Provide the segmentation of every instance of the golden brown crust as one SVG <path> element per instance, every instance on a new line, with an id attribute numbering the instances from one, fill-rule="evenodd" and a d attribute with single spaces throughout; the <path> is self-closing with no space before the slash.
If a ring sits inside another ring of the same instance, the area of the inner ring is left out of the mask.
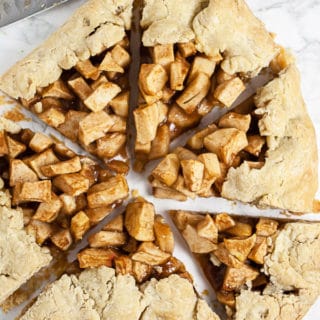
<path id="1" fill-rule="evenodd" d="M 0 79 L 0 89 L 13 98 L 19 98 L 30 99 L 35 95 L 37 87 L 45 87 L 58 79 L 64 69 L 69 69 L 76 65 L 78 61 L 83 61 L 120 41 L 125 35 L 125 29 L 130 29 L 131 18 L 132 0 L 121 0 L 116 2 L 111 0 L 91 0 L 79 8 L 67 22 L 53 34 L 39 47 L 32 52 L 25 58 L 8 70 Z"/>
<path id="2" fill-rule="evenodd" d="M 257 107 L 257 112 L 261 117 L 259 124 L 260 134 L 266 137 L 268 148 L 265 165 L 260 169 L 250 169 L 247 163 L 243 163 L 240 167 L 230 169 L 222 189 L 222 196 L 229 199 L 255 203 L 264 207 L 268 206 L 280 208 L 296 212 L 311 212 L 313 208 L 313 201 L 318 185 L 318 164 L 316 140 L 314 128 L 308 114 L 301 94 L 299 73 L 295 65 L 291 65 L 276 78 L 264 87 L 260 89 L 255 99 Z"/>

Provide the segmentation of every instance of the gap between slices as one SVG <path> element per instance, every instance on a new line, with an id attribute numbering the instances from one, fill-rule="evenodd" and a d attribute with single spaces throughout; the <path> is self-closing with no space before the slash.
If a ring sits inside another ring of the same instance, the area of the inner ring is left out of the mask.
<path id="1" fill-rule="evenodd" d="M 0 241 L 1 256 L 0 267 L 0 282 L 2 289 L 0 300 L 2 310 L 9 310 L 29 297 L 41 284 L 52 276 L 57 277 L 70 268 L 68 260 L 70 253 L 90 229 L 94 228 L 98 224 L 128 197 L 129 190 L 125 177 L 101 166 L 100 164 L 88 157 L 78 155 L 69 149 L 61 142 L 40 132 L 34 132 L 29 129 L 21 129 L 19 125 L 4 118 L 0 118 L 0 144 L 1 190 L 0 194 L 1 204 L 1 217 L 4 218 L 9 214 L 13 222 L 6 226 L 6 220 L 2 221 L 1 228 L 6 228 L 1 232 Z"/>
<path id="2" fill-rule="evenodd" d="M 161 215 L 156 214 L 154 206 L 142 198 L 136 198 L 127 205 L 126 211 L 109 222 L 97 233 L 89 236 L 89 247 L 78 253 L 79 266 L 86 271 L 73 272 L 77 275 L 64 276 L 59 280 L 49 285 L 24 314 L 20 319 L 29 320 L 34 319 L 39 314 L 43 316 L 49 313 L 58 317 L 62 317 L 66 314 L 75 318 L 79 313 L 83 318 L 87 311 L 92 318 L 103 319 L 155 319 L 162 318 L 166 319 L 207 320 L 216 320 L 220 319 L 197 294 L 193 288 L 191 275 L 187 272 L 182 262 L 173 257 L 174 240 L 172 231 Z M 54 298 L 56 294 L 60 296 L 69 295 L 68 300 L 73 298 L 75 307 L 71 309 L 63 300 Z M 81 295 L 81 299 L 76 299 L 75 290 Z"/>
<path id="3" fill-rule="evenodd" d="M 307 312 L 319 295 L 320 268 L 318 256 L 314 254 L 320 249 L 320 223 L 296 222 L 263 218 L 252 218 L 230 215 L 226 213 L 214 214 L 183 211 L 170 211 L 172 219 L 201 266 L 217 294 L 217 298 L 226 308 L 227 313 L 230 318 L 239 320 L 256 319 L 301 319 Z"/>
<path id="4" fill-rule="evenodd" d="M 203 115 L 207 114 L 217 104 L 229 107 L 242 91 L 246 82 L 270 64 L 276 73 L 288 67 L 287 54 L 283 51 L 275 58 L 279 50 L 259 20 L 254 17 L 243 1 L 239 1 L 237 6 L 230 0 L 222 2 L 212 0 L 206 8 L 202 8 L 199 1 L 164 1 L 156 11 L 156 16 L 149 15 L 154 9 L 152 1 L 146 1 L 141 23 L 145 30 L 143 38 L 146 61 L 141 67 L 139 84 L 144 102 L 133 112 L 138 133 L 136 143 L 137 169 L 141 169 L 146 161 L 164 156 L 168 153 L 170 141 L 184 131 L 197 125 Z M 126 174 L 129 168 L 124 150 L 127 138 L 128 101 L 129 97 L 128 68 L 130 61 L 128 42 L 132 1 L 121 0 L 121 6 L 115 7 L 113 3 L 106 9 L 102 0 L 91 0 L 77 11 L 78 16 L 84 16 L 81 35 L 84 45 L 79 47 L 66 36 L 59 39 L 59 32 L 31 55 L 39 63 L 28 70 L 28 63 L 20 63 L 3 77 L 0 85 L 2 89 L 14 98 L 21 98 L 22 103 L 41 119 L 73 141 L 77 141 L 87 151 L 103 160 L 110 169 L 102 179 L 109 179 L 109 173 L 111 169 L 117 173 Z M 15 164 L 19 164 L 28 171 L 28 179 L 17 183 L 15 175 L 10 176 L 16 189 L 16 204 L 32 201 L 44 201 L 53 195 L 47 191 L 46 196 L 19 199 L 18 194 L 27 191 L 36 184 L 41 184 L 49 191 L 49 179 L 41 180 L 47 175 L 55 181 L 54 187 L 65 192 L 65 175 L 77 175 L 79 171 L 64 173 L 79 164 L 77 156 L 55 155 L 60 160 L 55 163 L 46 164 L 33 174 L 19 154 L 25 145 L 30 152 L 40 153 L 43 145 L 34 144 L 40 151 L 31 148 L 29 141 L 25 142 L 9 134 L 3 134 L 4 149 L 9 142 L 17 153 Z M 184 200 L 188 196 L 193 197 L 202 186 L 203 179 L 199 182 L 199 175 L 213 174 L 217 183 L 216 171 L 221 165 L 221 159 L 211 156 L 200 161 L 189 152 L 180 148 L 182 160 L 168 154 L 170 164 L 179 172 L 181 164 L 183 176 L 171 177 L 169 184 L 155 184 L 159 197 L 169 197 L 173 194 L 176 199 Z M 75 239 L 81 238 L 84 232 L 108 213 L 99 203 L 93 210 L 93 222 L 84 207 L 77 213 L 78 219 L 68 218 L 61 221 L 63 229 L 54 239 L 61 249 L 67 249 L 71 242 L 70 231 Z M 107 241 L 118 247 L 126 239 L 122 232 L 107 232 L 90 237 L 91 244 L 107 246 Z M 202 25 L 208 19 L 210 25 L 216 23 L 216 12 L 226 21 L 242 15 L 247 16 L 244 25 L 236 24 L 237 30 L 228 24 L 228 30 L 220 26 L 211 29 Z M 284 207 L 293 211 L 311 211 L 313 195 L 309 195 L 299 206 L 289 207 L 287 203 L 282 204 L 270 202 L 262 203 L 269 206 Z M 96 196 L 86 195 L 93 201 L 99 202 L 110 186 L 110 181 L 98 180 L 91 190 Z M 240 31 L 247 32 L 248 39 L 254 39 L 257 32 L 256 28 L 260 31 L 261 39 L 253 47 L 251 42 L 235 46 L 231 43 Z M 55 217 L 59 201 L 56 201 L 55 212 L 45 210 L 45 215 L 38 215 L 49 230 L 57 228 Z M 154 250 L 161 255 L 154 246 L 160 245 L 146 240 L 146 244 L 141 246 L 138 256 L 153 259 Z M 46 50 L 55 42 L 66 47 L 66 51 L 52 50 L 53 63 L 43 58 L 44 65 L 38 57 L 48 57 Z M 313 157 L 315 139 L 312 132 L 312 125 L 306 117 L 310 141 L 312 166 L 315 162 Z M 127 195 L 125 178 L 116 174 L 122 193 L 120 200 Z M 223 154 L 217 155 L 229 164 L 235 165 L 234 152 Z M 29 227 L 41 244 L 44 230 Z M 312 168 L 309 175 L 313 185 L 308 191 L 314 193 L 316 170 Z M 228 128 L 234 119 L 229 114 L 221 120 Z M 25 211 L 27 221 L 34 221 L 31 217 L 35 211 L 33 207 Z M 244 140 L 242 127 L 231 131 Z M 53 70 L 45 77 L 40 77 L 43 66 L 47 72 L 49 66 Z M 290 67 L 296 78 L 295 84 L 299 93 L 299 81 L 294 67 Z M 75 18 L 62 27 L 65 32 L 75 22 Z M 308 188 L 308 184 L 302 179 L 301 194 Z M 93 259 L 101 249 L 92 248 Z M 162 15 L 166 6 L 170 9 L 164 19 Z M 96 6 L 101 15 L 95 15 L 92 8 Z M 243 122 L 247 125 L 249 116 L 242 116 Z M 212 195 L 210 189 L 200 195 Z M 107 34 L 107 44 L 100 40 Z M 165 25 L 170 34 L 162 32 Z M 213 43 L 217 43 L 217 49 L 209 46 Z M 205 170 L 206 163 L 210 164 L 210 170 Z M 225 197 L 233 199 L 238 196 L 229 195 Z M 257 159 L 256 150 L 250 149 Z M 147 54 L 146 47 L 153 47 Z M 248 199 L 239 199 L 246 202 L 253 202 Z M 303 102 L 302 114 L 306 113 Z M 247 29 L 247 24 L 256 27 Z M 263 151 L 260 156 L 266 161 Z M 257 140 L 252 140 L 255 148 Z M 102 255 L 102 260 L 109 257 Z"/>
<path id="5" fill-rule="evenodd" d="M 274 207 L 296 212 L 312 212 L 314 208 L 314 199 L 317 188 L 317 151 L 315 133 L 300 92 L 300 77 L 295 65 L 286 60 L 285 69 L 280 72 L 278 76 L 263 87 L 258 89 L 257 94 L 221 117 L 218 121 L 195 133 L 188 141 L 186 146 L 177 148 L 167 155 L 153 170 L 150 177 L 154 196 L 161 198 L 171 198 L 179 200 L 186 200 L 187 198 L 221 196 L 228 199 L 257 204 L 261 207 Z"/>
<path id="6" fill-rule="evenodd" d="M 128 196 L 128 186 L 125 177 L 100 166 L 97 162 L 87 157 L 77 155 L 62 143 L 42 133 L 33 132 L 29 129 L 22 129 L 17 125 L 6 119 L 0 118 L 1 127 L 0 136 L 1 151 L 0 155 L 1 171 L 1 176 L 4 182 L 4 187 L 10 191 L 12 208 L 22 208 L 25 227 L 28 233 L 34 235 L 38 244 L 43 245 L 49 241 L 63 251 L 68 250 L 72 244 L 81 240 L 87 231 L 102 220 L 118 205 Z"/>
<path id="7" fill-rule="evenodd" d="M 20 100 L 23 106 L 32 112 L 44 122 L 58 131 L 70 140 L 77 143 L 88 152 L 102 160 L 111 168 L 119 173 L 127 173 L 129 169 L 126 147 L 127 135 L 127 122 L 129 111 L 129 91 L 128 70 L 131 59 L 129 51 L 129 43 L 131 20 L 132 0 L 124 0 L 117 4 L 109 3 L 106 10 L 103 1 L 92 0 L 79 9 L 70 20 L 37 49 L 16 66 L 9 70 L 2 78 L 1 89 L 13 97 Z M 73 28 L 80 28 L 77 33 L 73 35 Z M 79 21 L 83 21 L 83 25 L 78 26 Z"/>
<path id="8" fill-rule="evenodd" d="M 142 42 L 144 46 L 141 52 L 143 60 L 139 72 L 139 84 L 140 99 L 138 107 L 134 112 L 134 117 L 136 129 L 135 150 L 136 155 L 135 170 L 141 171 L 148 161 L 165 156 L 169 151 L 170 142 L 189 129 L 197 126 L 202 118 L 209 113 L 217 106 L 230 108 L 244 90 L 247 82 L 258 74 L 264 68 L 268 66 L 279 50 L 272 38 L 261 23 L 251 12 L 243 1 L 211 1 L 206 6 L 199 1 L 175 1 L 165 0 L 160 3 L 152 1 L 145 1 L 140 24 L 143 30 Z M 233 21 L 232 25 L 225 26 L 223 21 Z"/>

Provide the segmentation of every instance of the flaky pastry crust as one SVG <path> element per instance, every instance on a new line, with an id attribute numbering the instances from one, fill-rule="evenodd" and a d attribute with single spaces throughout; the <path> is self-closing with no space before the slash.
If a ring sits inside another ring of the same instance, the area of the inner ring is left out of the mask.
<path id="1" fill-rule="evenodd" d="M 192 286 L 189 281 L 173 274 L 167 278 L 159 280 L 153 279 L 140 288 L 136 284 L 134 278 L 129 275 L 115 275 L 114 269 L 104 267 L 88 269 L 82 272 L 78 277 L 65 275 L 59 280 L 51 284 L 38 298 L 34 305 L 22 316 L 22 320 L 38 319 L 39 314 L 44 319 L 57 319 L 63 317 L 78 319 L 92 319 L 125 320 L 151 319 L 176 320 L 180 319 L 201 320 L 219 320 L 219 316 L 212 312 L 206 303 L 197 297 Z"/>
<path id="2" fill-rule="evenodd" d="M 275 241 L 274 250 L 265 258 L 264 269 L 265 274 L 270 275 L 270 282 L 262 293 L 246 290 L 242 290 L 240 294 L 236 299 L 236 309 L 235 320 L 257 320 L 261 319 L 274 320 L 281 320 L 302 319 L 319 295 L 320 272 L 319 263 L 319 258 L 317 254 L 320 244 L 320 227 L 319 223 L 287 223 L 279 233 Z"/>
<path id="3" fill-rule="evenodd" d="M 255 98 L 255 103 L 258 108 L 256 112 L 261 118 L 258 123 L 261 136 L 266 136 L 268 150 L 266 154 L 265 165 L 260 169 L 250 169 L 246 162 L 236 169 L 232 168 L 228 171 L 227 179 L 223 185 L 221 195 L 226 198 L 246 202 L 252 202 L 262 207 L 271 206 L 297 212 L 312 212 L 314 197 L 318 187 L 318 162 L 316 140 L 314 128 L 310 119 L 301 93 L 299 73 L 295 65 L 291 65 L 280 73 L 279 77 L 275 79 L 259 90 Z"/>
<path id="4" fill-rule="evenodd" d="M 0 289 L 0 303 L 5 302 L 3 301 L 14 292 L 37 272 L 43 267 L 47 266 L 50 262 L 52 258 L 47 248 L 42 248 L 38 245 L 37 245 L 33 236 L 27 234 L 25 230 L 23 230 L 23 215 L 21 211 L 0 206 Z"/>
<path id="5" fill-rule="evenodd" d="M 78 61 L 82 61 L 103 51 L 123 39 L 125 35 L 125 30 L 130 28 L 131 20 L 132 0 L 122 0 L 118 1 L 108 0 L 90 0 L 78 9 L 66 23 L 54 33 L 39 47 L 32 52 L 25 58 L 16 64 L 5 73 L 0 79 L 0 89 L 13 98 L 18 98 L 31 99 L 35 94 L 37 88 L 45 87 L 59 79 L 62 71 L 70 69 L 76 65 Z"/>
<path id="6" fill-rule="evenodd" d="M 320 251 L 320 223 L 287 223 L 282 231 L 281 230 L 275 241 L 275 246 L 273 252 L 266 257 L 264 267 L 265 273 L 270 276 L 271 287 L 267 291 L 276 291 L 281 290 L 286 291 L 307 289 L 315 292 L 319 292 L 320 276 L 320 257 L 315 253 Z"/>
<path id="7" fill-rule="evenodd" d="M 157 44 L 164 44 L 184 42 L 194 40 L 199 51 L 205 53 L 206 55 L 215 57 L 222 53 L 224 60 L 221 65 L 222 69 L 229 74 L 242 73 L 251 76 L 256 75 L 262 68 L 266 67 L 277 53 L 278 50 L 272 38 L 261 21 L 255 17 L 243 0 L 229 0 L 225 1 L 217 0 L 203 1 L 199 0 L 185 1 L 176 1 L 166 0 L 162 1 L 146 0 L 141 22 L 141 26 L 145 29 L 142 40 L 145 46 L 153 46 Z"/>
<path id="8" fill-rule="evenodd" d="M 239 320 L 290 320 L 294 319 L 298 320 L 303 318 L 317 297 L 313 292 L 306 292 L 298 297 L 293 294 L 287 295 L 280 293 L 276 293 L 267 295 L 247 290 L 243 290 L 240 295 L 236 298 L 237 312 L 234 319 Z"/>

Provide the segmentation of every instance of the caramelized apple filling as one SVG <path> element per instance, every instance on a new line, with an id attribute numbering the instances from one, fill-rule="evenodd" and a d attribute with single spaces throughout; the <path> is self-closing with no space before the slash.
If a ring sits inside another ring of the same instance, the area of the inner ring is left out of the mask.
<path id="1" fill-rule="evenodd" d="M 98 233 L 91 235 L 88 239 L 89 243 L 89 247 L 81 251 L 78 255 L 78 259 L 80 268 L 89 268 L 103 266 L 114 267 L 117 274 L 130 274 L 135 277 L 136 281 L 140 283 L 154 277 L 159 279 L 167 277 L 172 274 L 177 274 L 182 277 L 186 278 L 192 282 L 192 278 L 186 270 L 182 262 L 172 256 L 174 247 L 174 239 L 173 234 L 169 226 L 160 215 L 156 215 L 154 206 L 142 198 L 136 198 L 133 202 L 129 203 L 124 213 L 118 216 L 105 225 Z"/>
<path id="2" fill-rule="evenodd" d="M 216 122 L 209 125 L 196 133 L 188 140 L 187 144 L 184 148 L 180 147 L 176 148 L 173 152 L 165 156 L 164 158 L 151 173 L 150 180 L 153 187 L 153 195 L 159 198 L 171 198 L 183 201 L 189 197 L 194 198 L 197 196 L 205 197 L 216 196 L 220 196 L 223 184 L 230 168 L 236 168 L 245 163 L 253 170 L 262 168 L 265 160 L 266 145 L 266 141 L 265 137 L 260 136 L 258 128 L 258 116 L 255 112 L 255 108 L 251 98 L 232 111 L 227 113 Z"/>
<path id="3" fill-rule="evenodd" d="M 112 208 L 128 196 L 128 188 L 126 180 L 123 176 L 101 167 L 98 163 L 87 157 L 78 155 L 69 149 L 65 145 L 42 133 L 36 133 L 28 129 L 19 129 L 11 133 L 4 130 L 0 132 L 0 155 L 1 177 L 5 184 L 5 188 L 9 189 L 12 197 L 11 203 L 13 207 L 20 207 L 24 215 L 24 222 L 27 232 L 34 235 L 38 244 L 43 245 L 49 241 L 63 251 L 69 249 L 73 242 L 79 241 L 90 228 L 95 225 L 111 212 Z"/>
<path id="4" fill-rule="evenodd" d="M 220 64 L 223 60 L 222 56 L 209 57 L 197 51 L 194 42 L 160 45 L 143 49 L 144 60 L 140 68 L 139 79 L 140 99 L 138 108 L 134 112 L 134 117 L 136 129 L 135 151 L 136 155 L 136 162 L 135 169 L 140 172 L 147 161 L 165 156 L 169 151 L 170 141 L 178 136 L 183 132 L 197 125 L 202 117 L 210 112 L 214 106 L 230 107 L 237 98 L 245 89 L 244 81 L 238 74 L 228 75 L 220 68 Z"/>
<path id="5" fill-rule="evenodd" d="M 71 140 L 80 144 L 84 149 L 108 163 L 116 156 L 120 156 L 125 163 L 111 162 L 112 167 L 120 172 L 128 172 L 128 165 L 126 161 L 126 152 L 127 122 L 129 106 L 129 93 L 128 70 L 131 59 L 129 52 L 129 40 L 125 37 L 122 41 L 104 51 L 97 56 L 91 57 L 87 60 L 78 62 L 76 66 L 70 70 L 63 71 L 60 79 L 45 88 L 38 88 L 36 96 L 28 101 L 21 99 L 23 105 L 39 116 L 42 121 L 56 129 Z"/>
<path id="6" fill-rule="evenodd" d="M 218 301 L 231 308 L 235 308 L 235 298 L 242 289 L 248 287 L 262 292 L 268 282 L 267 276 L 262 272 L 262 268 L 266 255 L 272 252 L 275 238 L 277 235 L 280 227 L 278 222 L 274 220 L 266 218 L 262 218 L 258 219 L 254 218 L 236 217 L 224 213 L 213 215 L 196 213 L 184 211 L 172 211 L 171 216 L 177 227 L 181 232 L 190 249 L 196 256 L 205 271 L 206 275 L 216 291 Z"/>

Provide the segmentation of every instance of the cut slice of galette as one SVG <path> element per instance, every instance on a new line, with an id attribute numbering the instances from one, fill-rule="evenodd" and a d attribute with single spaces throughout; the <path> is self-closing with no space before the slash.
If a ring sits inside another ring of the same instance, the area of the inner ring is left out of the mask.
<path id="1" fill-rule="evenodd" d="M 296 212 L 312 212 L 314 207 L 314 199 L 318 185 L 318 165 L 316 140 L 314 128 L 307 112 L 301 93 L 299 72 L 294 64 L 290 64 L 274 79 L 258 90 L 257 94 L 223 116 L 216 122 L 195 133 L 188 141 L 184 148 L 179 147 L 165 157 L 154 169 L 151 174 L 151 183 L 153 187 L 153 194 L 160 198 L 174 198 L 180 200 L 184 200 L 198 196 L 206 197 L 219 196 L 229 199 L 255 204 L 261 207 L 274 207 Z"/>
<path id="2" fill-rule="evenodd" d="M 320 248 L 320 222 L 294 222 L 290 221 L 229 215 L 225 213 L 215 214 L 180 211 L 172 211 L 171 216 L 175 224 L 190 248 L 216 292 L 218 300 L 225 306 L 230 319 L 241 320 L 294 320 L 303 318 L 320 294 L 319 286 L 320 282 L 320 264 L 318 252 Z"/>
<path id="3" fill-rule="evenodd" d="M 70 252 L 89 230 L 95 226 L 108 215 L 128 196 L 128 185 L 124 176 L 103 167 L 95 161 L 85 156 L 78 155 L 54 138 L 39 132 L 34 132 L 29 129 L 23 129 L 16 123 L 0 117 L 0 255 L 0 305 L 4 310 L 8 310 L 27 299 L 51 273 L 59 275 L 68 267 L 67 259 Z"/>
<path id="4" fill-rule="evenodd" d="M 23 213 L 25 229 L 36 238 L 36 242 L 40 245 L 53 244 L 63 251 L 70 249 L 73 244 L 81 239 L 88 230 L 102 220 L 118 205 L 128 196 L 128 186 L 125 177 L 104 168 L 95 161 L 85 156 L 78 155 L 69 149 L 62 143 L 40 132 L 34 132 L 29 129 L 21 129 L 19 125 L 0 117 L 0 156 L 1 178 L 5 188 L 9 190 L 11 202 L 8 206 L 20 209 Z"/>
<path id="5" fill-rule="evenodd" d="M 0 89 L 11 97 L 19 100 L 23 106 L 31 111 L 48 125 L 56 129 L 68 138 L 80 144 L 85 150 L 98 157 L 120 173 L 128 172 L 128 168 L 126 148 L 127 130 L 127 123 L 129 108 L 129 90 L 128 69 L 131 59 L 129 51 L 129 31 L 131 24 L 132 0 L 113 1 L 109 0 L 90 0 L 82 6 L 54 33 L 41 45 L 26 57 L 8 70 L 0 79 Z"/>
<path id="6" fill-rule="evenodd" d="M 57 281 L 51 284 L 41 293 L 37 299 L 21 317 L 22 320 L 29 320 L 43 318 L 94 319 L 123 320 L 153 319 L 176 320 L 216 320 L 220 319 L 198 295 L 193 287 L 191 276 L 186 270 L 182 262 L 173 257 L 174 240 L 172 232 L 162 216 L 156 214 L 153 205 L 142 198 L 136 198 L 133 202 L 129 203 L 124 214 L 118 216 L 105 225 L 101 231 L 89 237 L 90 247 L 83 250 L 78 254 L 80 267 L 86 270 L 70 275 L 64 275 Z"/>
<path id="7" fill-rule="evenodd" d="M 140 102 L 134 113 L 136 132 L 135 146 L 136 162 L 135 169 L 141 171 L 147 161 L 167 155 L 171 141 L 185 131 L 196 126 L 203 116 L 207 115 L 215 106 L 230 107 L 245 89 L 246 83 L 260 72 L 263 68 L 267 67 L 277 54 L 279 50 L 273 39 L 260 20 L 256 18 L 244 2 L 231 0 L 225 1 L 217 0 L 203 1 L 199 0 L 185 1 L 175 1 L 171 0 L 157 1 L 145 0 L 142 15 L 141 26 L 143 30 L 142 41 L 142 63 L 140 67 L 139 78 Z"/>
<path id="8" fill-rule="evenodd" d="M 171 320 L 216 320 L 220 319 L 210 308 L 204 300 L 198 298 L 191 283 L 187 280 L 175 275 L 160 279 L 153 278 L 140 285 L 131 274 L 116 275 L 114 268 L 102 267 L 87 269 L 78 274 L 64 275 L 58 280 L 47 286 L 37 299 L 19 319 L 24 320 L 49 319 L 120 320 L 156 319 Z"/>

